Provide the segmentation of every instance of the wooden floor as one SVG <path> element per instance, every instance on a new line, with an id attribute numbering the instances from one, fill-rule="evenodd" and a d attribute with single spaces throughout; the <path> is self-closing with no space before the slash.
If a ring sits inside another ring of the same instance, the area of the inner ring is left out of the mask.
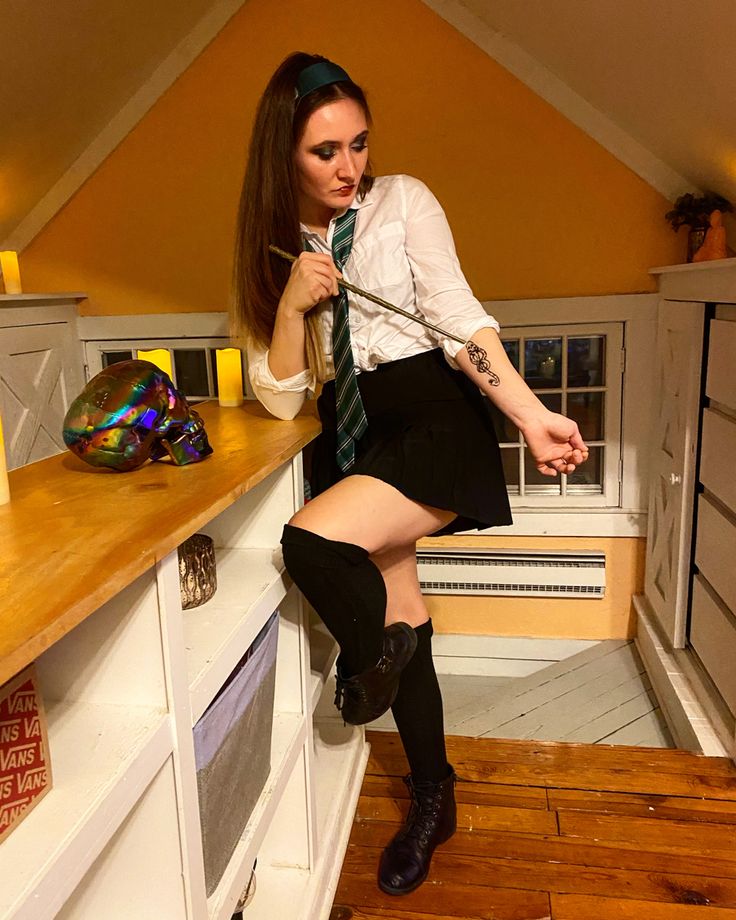
<path id="1" fill-rule="evenodd" d="M 376 885 L 376 870 L 381 850 L 399 826 L 408 804 L 401 776 L 408 772 L 397 734 L 367 732 L 371 754 L 330 920 L 438 920 L 451 917 L 478 920 L 709 920 L 736 920 L 736 768 L 728 759 L 706 758 L 685 751 L 515 740 L 448 738 L 448 754 L 457 771 L 458 833 L 435 852 L 428 882 L 406 897 L 385 896 Z"/>

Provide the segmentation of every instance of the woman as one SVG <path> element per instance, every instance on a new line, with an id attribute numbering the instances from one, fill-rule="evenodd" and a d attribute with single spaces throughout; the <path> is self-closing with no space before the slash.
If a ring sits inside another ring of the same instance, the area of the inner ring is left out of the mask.
<path id="1" fill-rule="evenodd" d="M 379 867 L 379 886 L 390 894 L 408 894 L 425 880 L 434 848 L 455 832 L 454 772 L 446 757 L 441 696 L 431 655 L 432 626 L 417 578 L 416 541 L 423 536 L 511 523 L 499 449 L 481 391 L 520 428 L 542 474 L 571 473 L 588 455 L 575 423 L 546 409 L 510 365 L 498 335 L 499 326 L 474 298 L 461 271 L 444 213 L 427 187 L 409 176 L 372 177 L 368 157 L 369 109 L 363 92 L 340 67 L 319 56 L 297 53 L 284 60 L 270 81 L 258 107 L 241 201 L 236 259 L 236 325 L 247 338 L 249 375 L 257 398 L 278 418 L 293 418 L 307 394 L 324 382 L 318 404 L 323 430 L 316 443 L 310 478 L 313 499 L 286 524 L 282 541 L 286 568 L 339 643 L 336 703 L 347 723 L 365 724 L 391 707 L 411 770 L 406 780 L 413 802 L 405 825 L 384 850 Z M 341 270 L 346 280 L 461 338 L 461 343 L 354 295 L 340 293 Z M 268 250 L 270 243 L 299 256 L 292 266 Z"/>

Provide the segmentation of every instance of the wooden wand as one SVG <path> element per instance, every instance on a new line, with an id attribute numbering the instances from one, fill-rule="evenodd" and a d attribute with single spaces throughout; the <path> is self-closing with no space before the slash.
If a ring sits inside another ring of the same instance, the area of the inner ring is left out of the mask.
<path id="1" fill-rule="evenodd" d="M 465 346 L 470 360 L 480 373 L 488 374 L 492 386 L 500 385 L 500 379 L 491 368 L 486 350 L 471 340 L 466 340 L 435 325 L 421 317 L 404 310 L 376 295 L 362 289 L 342 279 L 337 279 L 338 286 L 344 289 L 367 299 L 372 302 L 401 315 L 410 320 L 420 324 L 444 337 L 449 338 Z M 292 263 L 297 261 L 297 257 L 270 243 L 269 250 L 276 255 Z"/>

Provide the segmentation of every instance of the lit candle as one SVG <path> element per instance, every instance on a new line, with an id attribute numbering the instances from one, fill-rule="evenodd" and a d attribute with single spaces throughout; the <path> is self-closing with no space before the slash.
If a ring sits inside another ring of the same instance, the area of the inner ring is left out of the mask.
<path id="1" fill-rule="evenodd" d="M 243 401 L 243 381 L 241 357 L 241 351 L 236 348 L 216 349 L 216 357 L 218 388 L 218 397 L 220 406 L 227 407 L 235 407 L 241 405 Z"/>
<path id="2" fill-rule="evenodd" d="M 3 437 L 2 424 L 2 420 L 0 417 L 0 505 L 8 503 L 10 499 L 9 486 Z"/>
<path id="3" fill-rule="evenodd" d="M 17 253 L 14 251 L 0 251 L 0 270 L 3 276 L 5 291 L 6 294 L 18 294 L 22 293 Z"/>
<path id="4" fill-rule="evenodd" d="M 173 377 L 171 353 L 168 349 L 162 349 L 142 350 L 137 350 L 136 355 L 139 360 L 146 360 L 154 364 L 160 369 L 164 371 L 173 381 Z"/>

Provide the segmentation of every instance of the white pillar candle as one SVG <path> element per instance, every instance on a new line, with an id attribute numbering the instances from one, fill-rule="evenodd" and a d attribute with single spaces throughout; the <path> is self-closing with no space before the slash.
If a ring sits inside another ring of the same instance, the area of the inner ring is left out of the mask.
<path id="1" fill-rule="evenodd" d="M 216 349 L 216 357 L 219 405 L 223 407 L 235 407 L 241 405 L 243 401 L 243 381 L 241 355 L 240 349 L 235 348 Z"/>
<path id="2" fill-rule="evenodd" d="M 162 370 L 173 380 L 172 360 L 170 351 L 167 349 L 162 349 L 142 350 L 137 350 L 136 355 L 139 360 L 145 360 L 155 364 L 158 368 Z"/>
<path id="3" fill-rule="evenodd" d="M 0 505 L 8 503 L 10 499 L 9 486 L 2 426 L 2 420 L 0 417 Z"/>
<path id="4" fill-rule="evenodd" d="M 4 284 L 6 294 L 18 294 L 22 293 L 18 260 L 16 251 L 0 251 L 0 269 L 2 273 Z"/>

